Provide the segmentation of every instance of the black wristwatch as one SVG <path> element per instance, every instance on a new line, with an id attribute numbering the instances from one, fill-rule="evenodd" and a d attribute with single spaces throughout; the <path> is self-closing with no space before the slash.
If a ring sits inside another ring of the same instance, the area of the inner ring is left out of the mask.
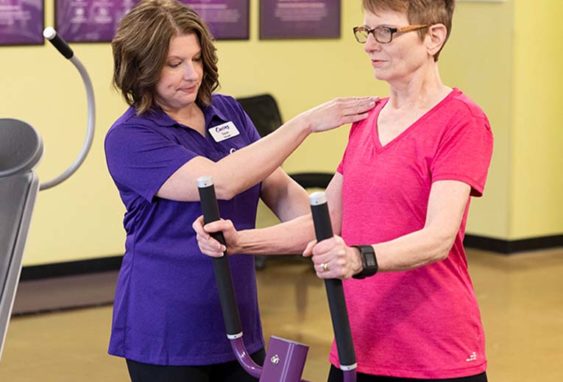
<path id="1" fill-rule="evenodd" d="M 363 268 L 361 272 L 352 276 L 353 278 L 358 279 L 363 279 L 367 277 L 372 276 L 376 274 L 378 270 L 378 265 L 376 256 L 373 247 L 369 245 L 361 245 L 357 246 L 352 246 L 359 249 L 361 259 Z"/>

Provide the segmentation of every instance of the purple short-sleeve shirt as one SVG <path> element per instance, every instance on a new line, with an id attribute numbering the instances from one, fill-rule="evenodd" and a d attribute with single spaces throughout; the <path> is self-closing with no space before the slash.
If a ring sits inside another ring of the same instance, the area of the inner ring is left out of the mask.
<path id="1" fill-rule="evenodd" d="M 234 359 L 225 331 L 211 260 L 199 251 L 191 224 L 202 213 L 198 202 L 179 202 L 160 198 L 155 195 L 164 182 L 181 166 L 196 156 L 202 156 L 217 161 L 259 139 L 257 131 L 238 103 L 231 97 L 214 94 L 211 106 L 203 108 L 207 130 L 231 121 L 241 134 L 218 142 L 209 133 L 204 137 L 194 130 L 175 121 L 159 109 L 137 116 L 133 108 L 128 109 L 113 125 L 106 136 L 105 145 L 107 165 L 125 206 L 124 227 L 126 232 L 125 251 L 116 289 L 109 353 L 144 363 L 163 365 L 202 365 L 226 362 Z M 263 343 L 257 299 L 253 256 L 238 255 L 229 257 L 243 327 L 245 343 L 249 352 L 254 352 L 263 347 Z M 221 216 L 232 220 L 238 229 L 254 228 L 260 187 L 257 185 L 227 201 L 219 201 Z"/>

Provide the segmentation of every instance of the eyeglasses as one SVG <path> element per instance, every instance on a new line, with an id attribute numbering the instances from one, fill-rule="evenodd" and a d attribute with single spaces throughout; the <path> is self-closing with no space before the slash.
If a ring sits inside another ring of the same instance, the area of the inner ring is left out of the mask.
<path id="1" fill-rule="evenodd" d="M 381 25 L 371 29 L 367 26 L 358 26 L 353 28 L 354 35 L 356 39 L 359 43 L 364 43 L 367 41 L 369 34 L 372 34 L 376 41 L 382 44 L 386 44 L 390 43 L 393 39 L 394 35 L 398 33 L 404 33 L 418 30 L 423 29 L 429 27 L 429 25 L 408 25 L 404 27 L 399 28 L 384 26 Z"/>

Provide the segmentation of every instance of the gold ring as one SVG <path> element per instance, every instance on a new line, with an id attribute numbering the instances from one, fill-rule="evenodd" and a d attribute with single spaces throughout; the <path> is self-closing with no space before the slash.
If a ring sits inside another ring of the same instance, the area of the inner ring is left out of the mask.
<path id="1" fill-rule="evenodd" d="M 327 272 L 329 269 L 329 267 L 327 263 L 323 263 L 322 262 L 321 267 L 322 272 Z"/>

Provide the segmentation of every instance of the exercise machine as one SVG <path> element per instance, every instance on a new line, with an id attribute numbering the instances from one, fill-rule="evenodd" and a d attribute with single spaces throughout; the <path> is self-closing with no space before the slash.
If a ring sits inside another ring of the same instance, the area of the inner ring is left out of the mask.
<path id="1" fill-rule="evenodd" d="M 263 367 L 256 364 L 251 358 L 244 346 L 242 328 L 227 256 L 212 259 L 223 315 L 227 336 L 238 361 L 245 370 L 261 382 L 300 382 L 304 367 L 308 349 L 307 345 L 274 336 L 270 338 L 267 352 Z M 356 382 L 356 361 L 344 296 L 342 282 L 338 279 L 328 279 L 325 283 L 334 333 L 337 346 L 341 369 L 344 375 L 344 382 Z M 316 192 L 310 195 L 310 201 L 316 236 L 318 241 L 330 238 L 333 234 L 326 198 L 324 192 Z M 197 182 L 202 210 L 205 224 L 221 219 L 212 178 L 208 176 L 198 178 Z M 212 236 L 222 244 L 226 244 L 222 233 L 217 233 Z"/>
<path id="2" fill-rule="evenodd" d="M 87 156 L 93 141 L 95 126 L 95 103 L 92 83 L 85 68 L 65 41 L 59 36 L 53 28 L 49 27 L 43 31 L 44 37 L 67 59 L 74 65 L 79 72 L 85 87 L 87 98 L 87 126 L 86 135 L 81 149 L 73 163 L 59 175 L 45 183 L 40 183 L 34 169 L 43 156 L 43 144 L 39 133 L 30 125 L 22 121 L 14 119 L 0 119 L 0 359 L 1 356 L 20 276 L 23 254 L 37 193 L 57 186 L 73 175 L 82 164 Z"/>

